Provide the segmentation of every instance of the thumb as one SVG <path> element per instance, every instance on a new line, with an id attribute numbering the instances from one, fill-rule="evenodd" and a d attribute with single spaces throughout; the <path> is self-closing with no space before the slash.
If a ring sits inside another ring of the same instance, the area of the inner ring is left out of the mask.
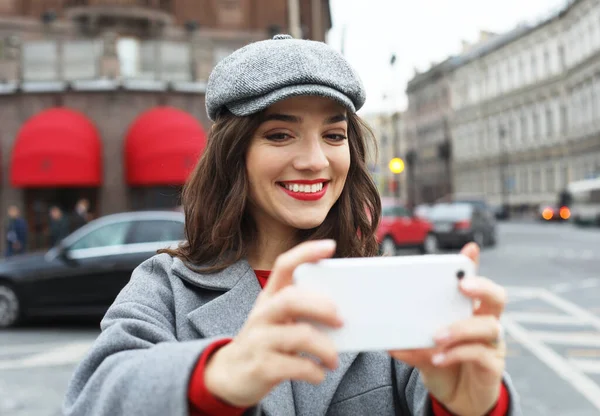
<path id="1" fill-rule="evenodd" d="M 471 242 L 464 246 L 461 251 L 461 254 L 466 256 L 472 260 L 478 268 L 479 264 L 480 250 L 479 246 L 475 243 Z"/>
<path id="2" fill-rule="evenodd" d="M 333 240 L 317 240 L 302 243 L 282 254 L 276 259 L 275 264 L 263 292 L 266 295 L 271 295 L 291 284 L 293 275 L 295 268 L 301 264 L 311 262 L 315 262 L 322 259 L 331 257 L 335 253 L 336 242 Z"/>

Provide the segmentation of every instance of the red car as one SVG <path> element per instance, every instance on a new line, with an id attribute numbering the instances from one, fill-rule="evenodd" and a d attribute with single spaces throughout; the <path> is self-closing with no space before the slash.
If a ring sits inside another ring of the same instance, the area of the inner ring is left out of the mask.
<path id="1" fill-rule="evenodd" d="M 381 221 L 376 234 L 383 255 L 395 255 L 397 250 L 401 248 L 417 248 L 422 254 L 432 254 L 438 252 L 438 240 L 434 233 L 432 224 L 424 218 L 420 218 L 412 215 L 405 207 L 396 205 L 383 207 Z"/>

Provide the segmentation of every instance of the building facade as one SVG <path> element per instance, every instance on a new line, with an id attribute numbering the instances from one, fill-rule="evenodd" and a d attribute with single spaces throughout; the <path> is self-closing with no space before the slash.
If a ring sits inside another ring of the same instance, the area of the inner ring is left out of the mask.
<path id="1" fill-rule="evenodd" d="M 593 0 L 575 0 L 558 12 L 534 25 L 522 25 L 510 32 L 496 37 L 465 54 L 451 75 L 453 159 L 455 193 L 482 195 L 493 205 L 505 205 L 513 209 L 529 209 L 541 204 L 555 203 L 568 182 L 594 176 L 600 172 L 600 25 L 600 2 Z"/>
<path id="2" fill-rule="evenodd" d="M 134 209 L 172 208 L 178 204 L 179 190 L 204 149 L 210 123 L 206 115 L 204 96 L 206 81 L 215 64 L 234 50 L 250 42 L 270 38 L 276 33 L 289 31 L 289 5 L 297 4 L 300 28 L 304 37 L 323 41 L 331 23 L 328 0 L 302 0 L 295 2 L 282 0 L 0 0 L 0 211 L 3 216 L 10 204 L 21 207 L 30 226 L 31 249 L 44 248 L 49 206 L 58 205 L 67 213 L 72 211 L 76 200 L 86 197 L 91 203 L 91 214 L 97 216 Z"/>
<path id="3" fill-rule="evenodd" d="M 406 164 L 407 143 L 405 137 L 405 114 L 401 112 L 394 112 L 392 113 L 379 113 L 366 115 L 362 118 L 366 121 L 373 132 L 377 149 L 370 149 L 369 160 L 369 166 L 379 190 L 381 197 L 389 199 L 393 198 L 397 200 L 401 203 L 406 203 L 408 194 L 407 170 L 396 174 L 391 171 L 389 165 L 392 158 L 400 158 Z"/>
<path id="4" fill-rule="evenodd" d="M 449 58 L 443 62 L 433 66 L 426 72 L 416 74 L 408 83 L 406 91 L 408 99 L 408 107 L 406 117 L 406 135 L 408 146 L 407 159 L 409 170 L 409 198 L 412 204 L 432 203 L 445 197 L 452 192 L 451 167 L 451 132 L 449 123 L 451 114 L 451 95 L 449 77 L 454 69 L 456 58 Z"/>

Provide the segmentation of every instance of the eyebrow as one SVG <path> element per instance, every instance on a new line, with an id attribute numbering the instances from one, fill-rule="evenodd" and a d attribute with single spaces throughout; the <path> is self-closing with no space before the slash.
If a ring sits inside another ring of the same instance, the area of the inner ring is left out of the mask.
<path id="1" fill-rule="evenodd" d="M 300 117 L 291 115 L 276 113 L 266 115 L 261 122 L 274 121 L 280 121 L 300 124 L 304 120 Z M 338 114 L 334 116 L 329 118 L 325 122 L 325 124 L 333 124 L 344 121 L 347 121 L 347 116 L 344 114 Z"/>

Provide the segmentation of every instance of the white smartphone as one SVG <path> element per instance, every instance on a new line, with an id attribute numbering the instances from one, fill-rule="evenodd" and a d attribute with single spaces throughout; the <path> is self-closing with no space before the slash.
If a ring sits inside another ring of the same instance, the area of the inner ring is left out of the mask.
<path id="1" fill-rule="evenodd" d="M 433 338 L 438 330 L 456 321 L 472 316 L 472 301 L 459 291 L 459 279 L 475 276 L 475 264 L 466 256 L 459 254 L 443 255 L 328 259 L 313 263 L 303 264 L 296 268 L 293 276 L 294 284 L 326 295 L 335 303 L 344 322 L 344 327 L 337 329 L 316 325 L 330 335 L 340 352 L 355 352 L 424 348 L 435 346 Z"/>

